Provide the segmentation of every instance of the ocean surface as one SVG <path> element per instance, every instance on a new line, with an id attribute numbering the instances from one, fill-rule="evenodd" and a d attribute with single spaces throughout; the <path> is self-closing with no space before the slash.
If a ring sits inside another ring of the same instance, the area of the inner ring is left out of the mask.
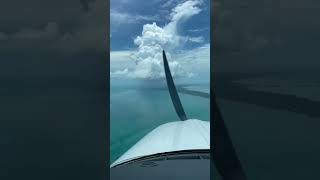
<path id="1" fill-rule="evenodd" d="M 145 81 L 141 82 L 123 81 L 111 81 L 110 98 L 110 163 L 114 162 L 119 157 L 140 139 L 149 132 L 158 126 L 165 123 L 175 121 L 180 121 L 175 111 L 164 79 L 157 81 Z M 210 99 L 202 97 L 179 93 L 180 98 L 188 118 L 194 118 L 209 121 L 210 119 Z M 186 87 L 200 91 L 207 92 L 210 84 L 198 83 L 196 84 L 190 84 Z M 176 83 L 177 88 L 180 83 Z"/>

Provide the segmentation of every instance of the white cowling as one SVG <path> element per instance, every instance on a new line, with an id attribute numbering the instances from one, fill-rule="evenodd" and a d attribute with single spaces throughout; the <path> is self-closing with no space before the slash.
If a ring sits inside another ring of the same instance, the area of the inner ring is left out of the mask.
<path id="1" fill-rule="evenodd" d="M 125 153 L 112 164 L 111 167 L 124 162 L 141 157 L 155 154 L 160 153 L 177 151 L 184 150 L 195 150 L 210 149 L 210 122 L 194 119 L 189 119 L 184 121 L 180 121 L 170 122 L 159 126 L 145 136 L 133 146 Z"/>

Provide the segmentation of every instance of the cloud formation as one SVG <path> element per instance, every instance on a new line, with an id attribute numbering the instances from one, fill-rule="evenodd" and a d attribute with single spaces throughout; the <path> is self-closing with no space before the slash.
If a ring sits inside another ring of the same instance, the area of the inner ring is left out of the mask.
<path id="1" fill-rule="evenodd" d="M 189 37 L 188 40 L 189 41 L 197 43 L 201 43 L 204 42 L 204 38 L 201 36 L 197 37 Z"/>
<path id="2" fill-rule="evenodd" d="M 120 12 L 116 10 L 111 9 L 110 12 L 110 19 L 112 26 L 116 26 L 122 24 L 138 23 L 136 22 L 139 21 L 154 21 L 160 19 L 156 16 L 147 16 L 136 14 L 131 14 L 124 12 Z"/>
<path id="3" fill-rule="evenodd" d="M 198 6 L 202 4 L 202 1 L 198 0 L 190 0 L 180 4 L 179 4 L 174 8 L 172 10 L 171 14 L 170 14 L 172 22 L 177 22 L 181 21 L 186 20 L 192 16 L 197 14 L 201 12 L 201 10 Z"/>
<path id="4" fill-rule="evenodd" d="M 205 44 L 201 46 L 193 49 L 187 50 L 181 50 L 171 55 L 170 59 L 175 59 L 184 70 L 185 72 L 189 72 L 187 77 L 189 78 L 208 79 L 210 72 L 210 44 Z M 136 65 L 129 55 L 134 51 L 112 51 L 110 53 L 110 57 L 111 63 L 110 61 L 111 77 L 114 78 L 133 78 L 133 75 Z"/>
<path id="5" fill-rule="evenodd" d="M 135 68 L 131 71 L 126 70 L 117 71 L 110 74 L 125 75 L 125 77 L 148 79 L 155 79 L 162 78 L 166 75 L 164 75 L 162 60 L 162 50 L 166 50 L 169 63 L 172 75 L 176 77 L 187 77 L 192 75 L 192 73 L 186 71 L 180 62 L 172 60 L 170 52 L 179 48 L 185 41 L 186 37 L 181 37 L 178 33 L 179 24 L 183 23 L 191 17 L 201 12 L 199 6 L 203 2 L 199 0 L 189 0 L 179 4 L 171 10 L 170 17 L 170 22 L 163 27 L 158 26 L 154 21 L 152 24 L 145 24 L 143 27 L 142 34 L 134 39 L 134 42 L 138 47 L 137 51 L 131 54 L 131 58 L 133 59 L 136 64 Z M 189 38 L 190 41 L 198 41 L 202 39 L 196 38 Z"/>

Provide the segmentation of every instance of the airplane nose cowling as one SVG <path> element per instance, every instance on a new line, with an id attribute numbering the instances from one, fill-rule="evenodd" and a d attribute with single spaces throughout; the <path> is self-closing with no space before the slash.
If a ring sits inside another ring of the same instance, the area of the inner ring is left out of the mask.
<path id="1" fill-rule="evenodd" d="M 146 135 L 111 165 L 111 167 L 123 162 L 137 158 L 149 155 L 160 153 L 178 151 L 185 150 L 189 150 L 210 149 L 210 122 L 196 119 L 187 119 L 189 120 L 181 121 L 170 122 L 159 126 Z"/>

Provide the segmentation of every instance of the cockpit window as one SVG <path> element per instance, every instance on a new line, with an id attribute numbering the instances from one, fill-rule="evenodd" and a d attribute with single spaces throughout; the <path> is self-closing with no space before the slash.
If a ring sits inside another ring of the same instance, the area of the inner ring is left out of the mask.
<path id="1" fill-rule="evenodd" d="M 125 1 L 111 0 L 110 19 L 110 74 L 111 78 L 110 85 L 110 163 L 112 164 L 149 133 L 164 124 L 171 122 L 177 122 L 181 121 L 172 100 L 167 83 L 163 60 L 163 51 L 164 49 L 174 84 L 187 118 L 200 120 L 206 122 L 210 122 L 210 15 L 210 0 L 200 1 L 196 0 L 178 1 Z M 180 139 L 171 143 L 170 146 L 183 147 L 178 145 Z M 202 132 L 209 137 L 210 130 Z M 163 130 L 170 132 L 170 128 Z M 185 129 L 191 128 L 188 124 Z M 182 129 L 180 133 L 185 133 Z M 207 139 L 208 144 L 211 139 Z"/>

